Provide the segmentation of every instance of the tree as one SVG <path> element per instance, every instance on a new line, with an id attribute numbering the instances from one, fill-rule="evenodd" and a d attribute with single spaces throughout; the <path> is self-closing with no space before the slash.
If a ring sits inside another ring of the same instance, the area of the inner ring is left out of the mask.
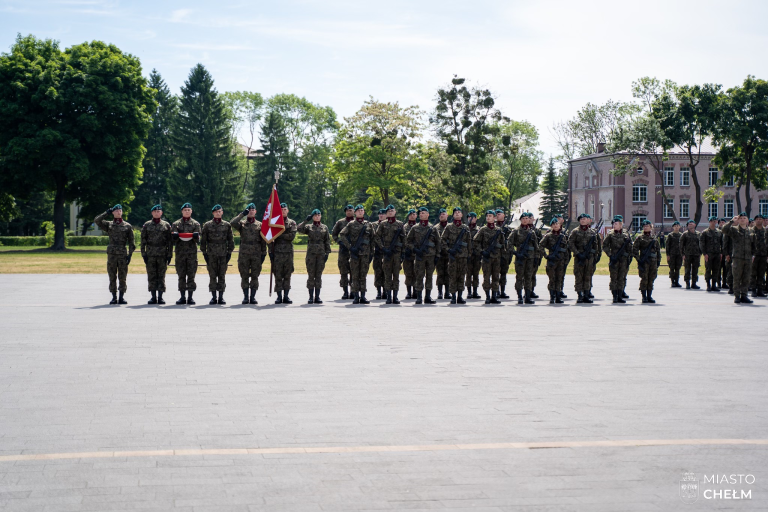
<path id="1" fill-rule="evenodd" d="M 259 152 L 262 156 L 257 160 L 253 192 L 256 203 L 260 210 L 264 209 L 269 198 L 277 171 L 280 177 L 279 188 L 280 201 L 288 203 L 290 209 L 296 209 L 295 205 L 303 191 L 303 183 L 300 176 L 295 174 L 295 165 L 283 119 L 277 112 L 272 111 L 268 113 L 261 127 L 261 135 L 260 140 L 262 148 Z"/>
<path id="2" fill-rule="evenodd" d="M 498 126 L 499 130 L 498 140 L 495 146 L 497 150 L 494 159 L 494 169 L 502 176 L 504 187 L 501 194 L 494 198 L 493 204 L 504 204 L 509 211 L 513 206 L 514 200 L 536 191 L 539 187 L 538 179 L 542 172 L 542 154 L 538 147 L 538 131 L 532 124 L 526 121 L 503 120 Z"/>
<path id="3" fill-rule="evenodd" d="M 604 105 L 597 105 L 589 103 L 579 110 L 574 118 L 564 122 L 556 123 L 552 129 L 552 133 L 566 161 L 592 154 L 598 153 L 598 144 L 602 143 L 611 144 L 620 126 L 629 118 L 638 112 L 639 108 L 636 104 L 620 102 L 610 100 Z"/>
<path id="4" fill-rule="evenodd" d="M 20 215 L 20 210 L 13 196 L 5 192 L 0 192 L 0 222 L 6 223 Z"/>
<path id="5" fill-rule="evenodd" d="M 0 188 L 19 199 L 41 191 L 54 192 L 53 218 L 55 227 L 53 250 L 64 250 L 65 203 L 76 200 L 104 204 L 128 201 L 138 184 L 144 152 L 143 143 L 150 126 L 149 114 L 155 107 L 151 92 L 142 74 L 139 60 L 114 46 L 97 41 L 74 46 L 62 52 L 57 41 L 19 35 L 9 53 L 0 56 Z"/>
<path id="6" fill-rule="evenodd" d="M 256 140 L 259 121 L 263 118 L 264 101 L 261 94 L 255 92 L 241 91 L 226 92 L 221 95 L 232 127 L 232 140 L 241 141 L 246 150 L 244 163 L 245 167 L 242 190 L 247 190 L 250 173 L 250 158 Z M 247 133 L 241 133 L 244 125 Z"/>
<path id="7" fill-rule="evenodd" d="M 178 210 L 183 203 L 187 201 L 204 213 L 215 204 L 221 204 L 227 212 L 239 211 L 243 197 L 239 186 L 241 173 L 236 161 L 234 145 L 231 136 L 231 127 L 224 103 L 214 86 L 213 78 L 203 65 L 197 64 L 191 71 L 181 90 L 179 112 L 171 134 L 171 143 L 178 160 L 170 172 L 168 183 L 169 201 L 172 210 Z"/>
<path id="8" fill-rule="evenodd" d="M 566 198 L 560 187 L 560 178 L 556 170 L 554 158 L 550 157 L 545 176 L 542 185 L 543 195 L 541 205 L 541 214 L 546 224 L 556 214 L 565 214 Z"/>

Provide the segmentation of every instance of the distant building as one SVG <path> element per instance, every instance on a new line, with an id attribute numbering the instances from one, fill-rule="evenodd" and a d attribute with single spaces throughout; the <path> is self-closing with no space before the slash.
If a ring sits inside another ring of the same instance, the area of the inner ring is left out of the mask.
<path id="1" fill-rule="evenodd" d="M 663 175 L 665 191 L 672 208 L 667 207 L 661 195 L 662 179 L 651 164 L 642 156 L 637 161 L 635 170 L 620 176 L 612 175 L 614 154 L 605 153 L 604 145 L 600 144 L 597 153 L 568 161 L 568 174 L 569 216 L 574 219 L 581 213 L 587 212 L 597 220 L 603 218 L 607 223 L 616 214 L 622 215 L 627 223 L 638 229 L 642 220 L 649 219 L 656 228 L 670 231 L 674 218 L 673 213 L 683 225 L 695 215 L 696 204 L 695 191 L 688 156 L 678 147 L 673 148 L 664 164 Z M 736 215 L 736 186 L 731 182 L 719 188 L 725 194 L 715 203 L 708 203 L 702 198 L 704 204 L 698 229 L 706 229 L 708 216 L 729 217 Z M 717 150 L 708 142 L 702 146 L 701 158 L 696 168 L 696 172 L 702 193 L 719 180 L 721 174 L 712 162 Z M 754 216 L 758 211 L 764 215 L 768 214 L 768 190 L 760 191 L 752 189 L 751 211 Z M 740 193 L 742 209 L 747 205 L 743 188 Z"/>

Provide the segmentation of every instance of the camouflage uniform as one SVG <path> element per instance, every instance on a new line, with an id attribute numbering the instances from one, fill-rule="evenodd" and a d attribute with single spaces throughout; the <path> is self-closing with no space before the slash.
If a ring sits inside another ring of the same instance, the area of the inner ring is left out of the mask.
<path id="1" fill-rule="evenodd" d="M 388 219 L 381 222 L 376 230 L 374 238 L 376 246 L 382 254 L 382 267 L 384 279 L 383 287 L 386 292 L 395 292 L 395 299 L 396 294 L 399 290 L 399 277 L 402 263 L 401 256 L 405 240 L 404 228 L 403 222 L 396 220 L 392 223 Z M 387 253 L 391 250 L 391 254 Z"/>
<path id="2" fill-rule="evenodd" d="M 486 303 L 491 302 L 498 303 L 495 293 L 499 291 L 499 284 L 501 263 L 500 258 L 506 244 L 501 228 L 495 225 L 492 229 L 487 224 L 479 229 L 473 240 L 482 256 L 483 289 L 486 293 Z M 491 249 L 491 241 L 495 236 L 494 247 Z M 493 294 L 492 301 L 489 297 L 489 292 Z"/>
<path id="3" fill-rule="evenodd" d="M 732 261 L 731 256 L 733 250 L 733 245 L 730 236 L 721 230 L 723 237 L 723 261 L 724 259 L 723 268 L 723 282 L 725 283 L 725 287 L 729 289 L 729 294 L 733 294 L 732 285 L 733 287 Z"/>
<path id="4" fill-rule="evenodd" d="M 727 235 L 731 238 L 732 248 L 731 260 L 732 266 L 733 280 L 732 289 L 734 293 L 736 302 L 748 302 L 747 295 L 751 271 L 752 257 L 755 247 L 755 237 L 753 229 L 737 227 L 731 219 L 722 229 L 723 234 Z"/>
<path id="5" fill-rule="evenodd" d="M 435 268 L 435 257 L 441 250 L 440 238 L 435 228 L 429 224 L 426 220 L 423 224 L 419 222 L 408 228 L 408 233 L 406 239 L 406 249 L 411 251 L 415 259 L 414 269 L 415 273 L 414 290 L 420 296 L 421 292 L 426 289 L 428 298 L 433 286 L 432 278 Z M 429 239 L 425 238 L 429 232 Z M 422 243 L 425 244 L 422 251 Z M 417 253 L 423 251 L 421 255 Z"/>
<path id="6" fill-rule="evenodd" d="M 643 233 L 635 239 L 632 248 L 633 257 L 638 261 L 638 271 L 640 278 L 640 290 L 643 295 L 644 302 L 656 302 L 651 298 L 651 293 L 654 287 L 654 282 L 657 276 L 657 271 L 661 261 L 661 250 L 659 240 L 651 234 Z M 649 252 L 645 260 L 641 265 L 641 260 L 648 250 Z"/>
<path id="7" fill-rule="evenodd" d="M 679 275 L 682 264 L 682 254 L 681 241 L 682 233 L 675 233 L 673 232 L 666 236 L 665 241 L 666 253 L 668 261 L 669 271 L 669 277 L 674 286 L 679 284 Z"/>
<path id="8" fill-rule="evenodd" d="M 340 286 L 346 290 L 349 284 L 350 264 L 350 256 L 348 251 L 344 245 L 340 244 L 339 237 L 342 230 L 349 222 L 354 221 L 354 217 L 343 217 L 335 223 L 331 234 L 334 242 L 339 245 L 338 258 L 338 266 L 340 274 Z"/>
<path id="9" fill-rule="evenodd" d="M 377 290 L 377 299 L 381 298 L 380 292 L 384 285 L 384 272 L 382 264 L 383 260 L 383 256 L 379 247 L 375 245 L 372 263 L 374 274 L 374 286 Z M 376 233 L 380 224 L 379 220 L 370 223 L 375 234 Z"/>
<path id="10" fill-rule="evenodd" d="M 701 233 L 699 240 L 701 253 L 707 256 L 705 263 L 705 280 L 707 284 L 707 290 L 718 289 L 717 285 L 721 278 L 721 267 L 723 243 L 723 236 L 721 231 L 716 228 L 714 229 L 708 228 Z"/>
<path id="11" fill-rule="evenodd" d="M 234 249 L 234 240 L 232 227 L 229 223 L 221 219 L 212 219 L 204 224 L 202 228 L 200 249 L 205 258 L 209 275 L 209 292 L 224 292 L 226 288 L 225 278 L 229 259 Z"/>
<path id="12" fill-rule="evenodd" d="M 575 291 L 580 294 L 588 294 L 590 290 L 592 277 L 595 271 L 596 259 L 599 249 L 598 237 L 595 231 L 589 228 L 582 230 L 581 226 L 574 229 L 569 236 L 569 250 L 573 255 L 576 260 L 574 264 Z M 583 254 L 585 256 L 581 259 L 578 257 Z"/>
<path id="13" fill-rule="evenodd" d="M 107 263 L 107 267 L 109 278 L 109 291 L 114 294 L 118 292 L 124 294 L 127 290 L 127 283 L 126 279 L 128 268 L 128 261 L 135 250 L 135 242 L 132 225 L 123 220 L 118 221 L 117 219 L 109 221 L 103 219 L 109 214 L 105 212 L 96 217 L 94 222 L 103 232 L 107 233 L 109 239 L 106 251 L 108 256 Z M 129 247 L 126 252 L 126 245 Z M 119 289 L 117 284 L 119 280 Z"/>
<path id="14" fill-rule="evenodd" d="M 533 276 L 536 271 L 536 261 L 539 251 L 538 239 L 534 228 L 531 224 L 527 227 L 521 224 L 519 227 L 511 232 L 508 238 L 508 250 L 509 258 L 515 255 L 515 272 L 516 276 L 515 287 L 518 297 L 518 301 L 522 302 L 522 291 L 525 290 L 526 294 L 526 301 L 530 301 L 530 296 L 533 286 Z"/>
<path id="15" fill-rule="evenodd" d="M 697 284 L 698 278 L 698 271 L 700 263 L 701 251 L 699 241 L 700 233 L 697 231 L 691 232 L 686 230 L 681 237 L 680 241 L 681 249 L 684 258 L 683 262 L 685 271 L 684 279 L 686 283 L 686 287 L 698 288 Z"/>
<path id="16" fill-rule="evenodd" d="M 198 265 L 197 252 L 197 248 L 199 241 L 194 239 L 187 241 L 177 239 L 175 243 L 175 264 L 178 281 L 178 288 L 181 293 L 188 291 L 192 292 L 196 290 L 196 285 L 195 278 Z M 187 221 L 183 217 L 172 224 L 172 233 L 196 233 L 200 234 L 201 230 L 200 224 L 190 217 Z"/>
<path id="17" fill-rule="evenodd" d="M 407 246 L 403 253 L 403 261 L 402 265 L 405 278 L 405 285 L 408 290 L 415 285 L 417 273 L 415 266 L 415 256 Z M 404 235 L 407 237 L 410 231 L 414 225 L 418 224 L 418 220 L 413 222 L 409 220 L 404 223 Z M 431 282 L 431 272 L 430 274 L 430 284 Z M 408 295 L 406 298 L 410 298 Z"/>
<path id="18" fill-rule="evenodd" d="M 143 224 L 141 232 L 141 255 L 145 262 L 148 282 L 148 289 L 150 292 L 155 291 L 166 292 L 165 279 L 168 264 L 172 256 L 173 248 L 172 244 L 171 225 L 167 222 L 161 219 L 152 219 Z"/>
<path id="19" fill-rule="evenodd" d="M 308 243 L 305 261 L 307 269 L 307 288 L 310 290 L 315 289 L 319 290 L 322 286 L 322 275 L 328 256 L 331 252 L 330 239 L 330 232 L 327 226 L 321 223 L 315 223 L 311 221 L 305 221 L 298 225 L 297 232 L 308 235 Z"/>
<path id="20" fill-rule="evenodd" d="M 568 250 L 567 248 L 568 240 L 566 234 L 562 228 L 556 232 L 551 230 L 543 237 L 539 247 L 541 254 L 547 256 L 547 261 L 546 270 L 548 278 L 548 287 L 551 297 L 553 292 L 557 294 L 558 303 L 562 302 L 558 293 L 562 291 L 562 284 L 568 260 L 567 259 Z"/>
<path id="21" fill-rule="evenodd" d="M 631 236 L 623 230 L 616 232 L 613 228 L 604 238 L 602 245 L 602 251 L 614 261 L 609 262 L 610 282 L 610 290 L 614 292 L 624 290 L 629 264 L 629 260 L 632 255 L 632 243 Z M 623 247 L 623 252 L 619 257 L 618 253 Z"/>
<path id="22" fill-rule="evenodd" d="M 448 261 L 448 274 L 449 280 L 448 291 L 452 296 L 452 303 L 458 299 L 453 295 L 458 292 L 460 297 L 464 290 L 467 271 L 467 257 L 469 253 L 469 244 L 471 240 L 469 227 L 462 223 L 458 225 L 454 222 L 450 222 L 446 227 L 441 236 L 441 247 L 445 247 Z"/>
<path id="23" fill-rule="evenodd" d="M 261 272 L 263 263 L 267 253 L 267 246 L 266 242 L 261 235 L 261 222 L 255 218 L 250 219 L 242 212 L 230 221 L 231 227 L 240 234 L 240 240 L 238 260 L 238 268 L 241 279 L 241 289 L 246 290 L 251 289 L 254 296 L 259 287 L 259 276 Z"/>
<path id="24" fill-rule="evenodd" d="M 436 263 L 436 274 L 437 272 L 436 284 L 438 288 L 439 298 L 441 297 L 442 293 L 441 287 L 446 287 L 446 294 L 449 283 L 448 272 L 448 260 L 447 249 L 442 243 L 440 256 Z M 444 226 L 440 221 L 433 225 L 433 228 L 437 231 L 438 236 L 442 238 L 443 233 L 448 224 L 448 220 Z"/>
<path id="25" fill-rule="evenodd" d="M 374 237 L 375 236 L 371 224 L 367 221 L 363 220 L 362 222 L 355 221 L 347 224 L 342 230 L 339 237 L 339 241 L 349 250 L 356 245 L 361 232 L 364 231 L 357 255 L 350 253 L 351 281 L 351 291 L 354 293 L 365 293 L 367 289 L 367 276 Z"/>
<path id="26" fill-rule="evenodd" d="M 479 275 L 482 265 L 482 257 L 478 248 L 477 244 L 474 243 L 474 238 L 479 229 L 475 223 L 474 227 L 467 226 L 470 228 L 470 234 L 469 255 L 467 259 L 467 263 L 466 284 L 468 297 L 479 298 L 476 294 L 478 287 L 480 286 Z"/>
<path id="27" fill-rule="evenodd" d="M 500 298 L 508 298 L 510 297 L 504 292 L 507 284 L 507 277 L 512 260 L 512 256 L 510 253 L 511 248 L 508 248 L 506 243 L 504 243 L 500 250 L 500 269 L 499 276 Z M 512 229 L 507 225 L 502 222 L 497 221 L 496 226 L 502 229 L 502 236 L 506 242 L 509 238 Z"/>
<path id="28" fill-rule="evenodd" d="M 284 232 L 273 241 L 274 246 L 272 260 L 273 270 L 275 281 L 275 291 L 280 293 L 285 292 L 286 298 L 291 287 L 291 275 L 294 270 L 294 253 L 293 244 L 297 231 L 297 223 L 293 220 L 289 218 L 284 220 L 285 228 Z"/>
<path id="29" fill-rule="evenodd" d="M 535 229 L 535 233 L 537 240 L 537 246 L 538 248 L 534 262 L 534 269 L 532 277 L 532 282 L 531 295 L 534 299 L 539 297 L 533 292 L 537 284 L 537 273 L 542 261 L 543 255 L 540 245 L 544 235 L 541 228 Z"/>
<path id="30" fill-rule="evenodd" d="M 754 239 L 754 260 L 752 264 L 751 280 L 750 280 L 753 290 L 753 296 L 760 297 L 765 296 L 766 288 L 766 268 L 768 264 L 766 260 L 768 256 L 768 231 L 763 227 L 761 228 L 753 227 Z"/>

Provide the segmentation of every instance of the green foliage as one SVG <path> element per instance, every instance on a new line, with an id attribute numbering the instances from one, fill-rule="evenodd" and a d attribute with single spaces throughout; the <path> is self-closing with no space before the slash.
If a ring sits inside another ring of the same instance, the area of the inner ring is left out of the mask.
<path id="1" fill-rule="evenodd" d="M 564 122 L 556 123 L 552 129 L 556 142 L 560 148 L 566 161 L 598 152 L 598 143 L 612 144 L 620 126 L 639 112 L 640 107 L 633 103 L 624 103 L 610 100 L 603 105 L 597 105 L 589 103 L 579 110 L 574 118 Z"/>
<path id="2" fill-rule="evenodd" d="M 538 181 L 543 171 L 542 166 L 543 155 L 538 148 L 539 137 L 537 129 L 530 122 L 505 119 L 498 124 L 499 132 L 496 147 L 501 149 L 495 153 L 493 169 L 501 176 L 503 183 L 503 189 L 501 193 L 494 196 L 490 206 L 504 205 L 507 210 L 512 208 L 514 200 L 536 191 L 539 187 Z"/>
<path id="3" fill-rule="evenodd" d="M 44 234 L 47 246 L 52 246 L 54 240 L 55 228 L 53 222 L 49 221 L 45 221 L 42 225 L 45 234 Z"/>
<path id="4" fill-rule="evenodd" d="M 0 222 L 8 222 L 12 219 L 18 217 L 21 213 L 19 208 L 13 196 L 5 192 L 0 192 Z"/>
<path id="5" fill-rule="evenodd" d="M 540 209 L 543 220 L 548 225 L 550 220 L 557 214 L 566 214 L 567 198 L 560 188 L 560 178 L 556 170 L 554 158 L 550 157 L 546 172 L 542 184 L 543 196 Z"/>
<path id="6" fill-rule="evenodd" d="M 267 115 L 265 120 L 261 127 L 261 135 L 262 157 L 257 160 L 256 165 L 253 195 L 259 211 L 263 211 L 270 196 L 271 190 L 276 176 L 280 177 L 278 192 L 281 202 L 287 203 L 290 209 L 295 208 L 297 198 L 301 197 L 302 173 L 295 164 L 294 154 L 290 150 L 284 119 L 277 112 L 271 111 Z"/>
<path id="7" fill-rule="evenodd" d="M 22 246 L 31 246 L 46 247 L 46 238 L 43 236 L 0 236 L 0 244 L 11 247 Z"/>

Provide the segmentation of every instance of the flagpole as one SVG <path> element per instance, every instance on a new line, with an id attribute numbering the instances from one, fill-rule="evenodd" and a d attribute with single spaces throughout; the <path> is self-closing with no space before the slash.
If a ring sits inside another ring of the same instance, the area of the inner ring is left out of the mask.
<path id="1" fill-rule="evenodd" d="M 274 266 L 273 262 L 274 248 L 272 241 L 268 245 L 268 252 L 270 259 L 270 275 L 269 294 L 270 298 L 272 294 L 273 278 L 273 270 Z M 273 191 L 275 191 L 277 183 L 279 179 L 279 170 L 276 170 L 274 174 L 275 180 L 273 187 Z M 271 194 L 270 196 L 270 202 L 271 200 Z"/>

